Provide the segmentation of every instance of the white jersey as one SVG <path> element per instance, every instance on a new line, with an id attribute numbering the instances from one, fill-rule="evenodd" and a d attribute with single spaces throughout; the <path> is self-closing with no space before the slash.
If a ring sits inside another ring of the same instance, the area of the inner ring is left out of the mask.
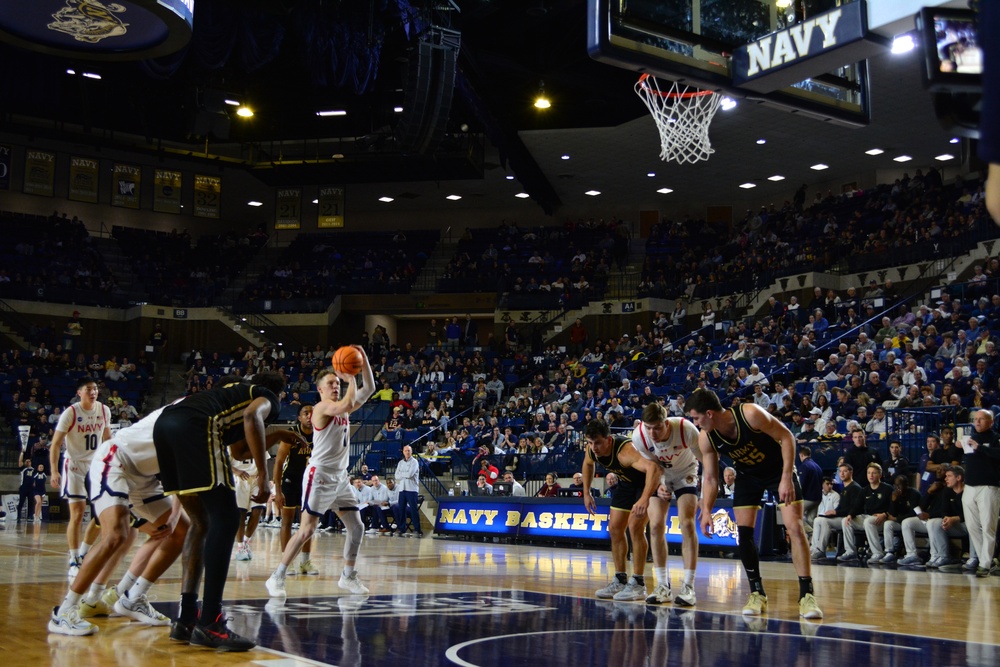
<path id="1" fill-rule="evenodd" d="M 312 424 L 313 428 L 312 451 L 310 458 L 310 465 L 320 467 L 329 471 L 346 471 L 349 465 L 350 447 L 350 423 L 349 416 L 345 415 L 331 417 L 325 427 L 321 429 L 316 422 L 317 414 L 314 410 Z"/>
<path id="2" fill-rule="evenodd" d="M 667 440 L 663 442 L 654 442 L 644 424 L 640 423 L 638 427 L 633 431 L 632 438 L 633 447 L 645 458 L 659 463 L 662 467 L 670 469 L 687 470 L 691 468 L 697 469 L 698 461 L 694 452 L 698 445 L 699 431 L 693 423 L 682 417 L 668 417 L 666 421 L 670 426 L 670 434 Z"/>
<path id="3" fill-rule="evenodd" d="M 129 465 L 125 466 L 126 472 L 143 476 L 156 476 L 160 471 L 153 439 L 153 430 L 156 421 L 165 408 L 159 408 L 131 426 L 119 430 L 112 439 L 126 454 Z"/>
<path id="4" fill-rule="evenodd" d="M 79 403 L 72 404 L 61 414 L 55 430 L 65 434 L 64 441 L 66 445 L 66 456 L 70 461 L 89 465 L 94 453 L 103 440 L 104 430 L 109 427 L 111 420 L 110 408 L 96 400 L 94 406 L 88 411 L 84 410 Z"/>
<path id="5" fill-rule="evenodd" d="M 254 482 L 258 472 L 256 464 L 252 459 L 246 462 L 233 459 L 232 458 L 231 463 L 234 473 L 245 473 L 251 477 Z"/>

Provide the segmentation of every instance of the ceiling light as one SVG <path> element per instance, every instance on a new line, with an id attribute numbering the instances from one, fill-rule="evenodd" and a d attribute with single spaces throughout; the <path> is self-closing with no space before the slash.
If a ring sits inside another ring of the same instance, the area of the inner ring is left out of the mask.
<path id="1" fill-rule="evenodd" d="M 601 192 L 596 190 L 589 190 L 585 192 L 586 195 L 591 196 L 597 196 L 601 194 Z"/>
<path id="2" fill-rule="evenodd" d="M 673 191 L 672 189 L 665 187 L 657 190 L 657 193 L 666 194 L 672 193 Z"/>
<path id="3" fill-rule="evenodd" d="M 462 197 L 458 195 L 449 195 L 445 198 L 452 201 L 457 201 L 461 199 Z"/>
<path id="4" fill-rule="evenodd" d="M 71 69 L 67 69 L 66 72 L 69 75 L 74 75 L 76 74 L 75 70 Z"/>
<path id="5" fill-rule="evenodd" d="M 258 201 L 252 200 L 247 202 L 248 205 L 254 207 L 259 207 L 263 205 L 263 203 Z"/>
<path id="6" fill-rule="evenodd" d="M 239 107 L 236 112 L 237 115 L 242 118 L 250 118 L 254 116 L 254 112 L 249 107 L 244 105 Z"/>
<path id="7" fill-rule="evenodd" d="M 646 176 L 651 178 L 656 176 L 655 172 L 648 172 Z"/>
<path id="8" fill-rule="evenodd" d="M 395 106 L 392 110 L 396 113 L 402 113 L 404 109 L 403 108 L 402 106 Z"/>
<path id="9" fill-rule="evenodd" d="M 956 156 L 949 154 L 946 153 L 936 156 L 935 155 L 935 159 L 939 161 L 947 161 L 952 159 Z"/>
<path id="10" fill-rule="evenodd" d="M 96 80 L 101 80 L 102 77 L 98 74 L 89 72 L 83 72 L 82 75 L 84 77 Z"/>
<path id="11" fill-rule="evenodd" d="M 334 153 L 331 157 L 334 159 L 342 159 L 345 157 L 344 154 L 340 153 Z"/>
<path id="12" fill-rule="evenodd" d="M 389 203 L 395 200 L 394 199 L 394 198 L 386 196 L 383 196 L 378 199 L 380 202 Z"/>
<path id="13" fill-rule="evenodd" d="M 318 199 L 315 199 L 313 200 L 312 201 L 313 204 L 318 204 Z"/>
<path id="14" fill-rule="evenodd" d="M 324 110 L 316 112 L 316 115 L 321 117 L 342 116 L 346 116 L 347 114 L 346 110 Z"/>
<path id="15" fill-rule="evenodd" d="M 829 168 L 828 165 L 821 163 L 817 163 L 819 164 L 812 165 L 809 169 L 820 171 L 824 170 Z"/>
<path id="16" fill-rule="evenodd" d="M 892 159 L 895 161 L 901 163 L 906 162 L 912 160 L 912 157 L 908 155 L 900 155 Z"/>
<path id="17" fill-rule="evenodd" d="M 766 144 L 766 139 L 762 138 L 760 138 L 756 140 L 756 144 L 758 145 L 762 145 Z"/>
<path id="18" fill-rule="evenodd" d="M 949 143 L 954 144 L 958 144 L 960 141 L 961 140 L 957 137 L 950 139 Z"/>
<path id="19" fill-rule="evenodd" d="M 566 154 L 563 154 L 561 157 L 562 160 L 568 160 L 570 159 L 570 155 Z"/>
<path id="20" fill-rule="evenodd" d="M 756 187 L 756 184 L 749 182 L 747 182 L 740 185 L 739 186 L 740 188 L 745 189 L 751 189 Z"/>
<path id="21" fill-rule="evenodd" d="M 775 3 L 776 8 L 782 9 L 786 9 L 792 5 L 792 0 L 776 0 Z"/>
<path id="22" fill-rule="evenodd" d="M 908 33 L 895 36 L 892 44 L 891 51 L 894 54 L 901 54 L 906 53 L 914 49 L 916 45 L 912 34 Z"/>
<path id="23" fill-rule="evenodd" d="M 513 195 L 517 198 L 518 198 L 524 199 L 529 197 L 531 196 L 527 193 L 523 192 Z"/>
<path id="24" fill-rule="evenodd" d="M 780 181 L 785 180 L 785 177 L 781 175 L 773 175 L 767 178 L 767 180 L 775 182 L 779 182 Z"/>
<path id="25" fill-rule="evenodd" d="M 224 103 L 231 106 L 240 106 L 240 104 L 237 100 L 231 99 L 226 99 L 225 98 Z"/>
<path id="26" fill-rule="evenodd" d="M 721 110 L 727 111 L 731 110 L 737 106 L 737 102 L 731 98 L 727 97 L 723 97 L 720 102 Z"/>
<path id="27" fill-rule="evenodd" d="M 507 180 L 514 180 L 515 177 L 512 175 L 506 175 L 505 178 Z"/>
<path id="28" fill-rule="evenodd" d="M 534 101 L 533 105 L 536 109 L 543 110 L 548 109 L 552 106 L 550 101 L 545 93 L 545 86 L 543 81 L 539 81 L 539 88 Z"/>
<path id="29" fill-rule="evenodd" d="M 876 156 L 884 153 L 884 150 L 878 148 L 875 148 L 865 151 L 866 154 L 872 156 Z"/>

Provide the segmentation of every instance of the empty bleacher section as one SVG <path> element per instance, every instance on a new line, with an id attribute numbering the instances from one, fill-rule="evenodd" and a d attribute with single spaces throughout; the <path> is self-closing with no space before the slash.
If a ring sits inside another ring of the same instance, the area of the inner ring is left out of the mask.
<path id="1" fill-rule="evenodd" d="M 185 307 L 211 306 L 230 280 L 238 274 L 266 242 L 267 236 L 258 232 L 243 234 L 229 233 L 202 236 L 195 242 L 185 233 L 155 231 L 115 226 L 111 233 L 128 256 L 134 270 L 152 303 Z"/>
<path id="2" fill-rule="evenodd" d="M 326 309 L 333 298 L 340 294 L 407 294 L 441 234 L 437 230 L 410 230 L 403 232 L 345 232 L 298 235 L 275 262 L 265 268 L 258 280 L 245 288 L 240 297 L 241 307 L 248 312 L 262 309 L 264 301 L 270 301 L 270 312 L 318 312 Z"/>

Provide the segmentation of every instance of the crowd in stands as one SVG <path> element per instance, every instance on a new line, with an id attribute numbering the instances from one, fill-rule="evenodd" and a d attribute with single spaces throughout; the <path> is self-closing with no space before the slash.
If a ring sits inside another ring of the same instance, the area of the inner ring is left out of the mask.
<path id="1" fill-rule="evenodd" d="M 821 271 L 844 265 L 851 272 L 884 265 L 885 254 L 891 252 L 897 262 L 912 263 L 920 259 L 957 254 L 958 247 L 970 248 L 993 227 L 983 203 L 985 180 L 943 185 L 938 171 L 934 167 L 925 175 L 918 169 L 914 177 L 905 176 L 892 184 L 835 196 L 817 194 L 812 206 L 805 207 L 805 186 L 780 208 L 773 205 L 748 213 L 734 226 L 687 220 L 665 221 L 655 226 L 646 245 L 647 250 L 639 290 L 639 296 L 698 299 L 747 291 L 747 285 L 758 288 L 772 283 L 776 277 L 804 271 Z"/>

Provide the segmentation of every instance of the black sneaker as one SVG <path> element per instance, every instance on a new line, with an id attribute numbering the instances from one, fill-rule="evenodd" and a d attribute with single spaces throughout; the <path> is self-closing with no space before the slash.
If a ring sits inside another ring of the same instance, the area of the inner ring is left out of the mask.
<path id="1" fill-rule="evenodd" d="M 192 631 L 190 645 L 204 646 L 224 651 L 247 651 L 256 647 L 256 643 L 231 631 L 226 624 L 226 619 L 220 614 L 214 623 L 207 625 L 196 625 Z"/>
<path id="2" fill-rule="evenodd" d="M 177 619 L 172 622 L 169 637 L 172 640 L 188 643 L 192 637 L 192 631 L 194 627 L 194 624 L 187 624 Z"/>

